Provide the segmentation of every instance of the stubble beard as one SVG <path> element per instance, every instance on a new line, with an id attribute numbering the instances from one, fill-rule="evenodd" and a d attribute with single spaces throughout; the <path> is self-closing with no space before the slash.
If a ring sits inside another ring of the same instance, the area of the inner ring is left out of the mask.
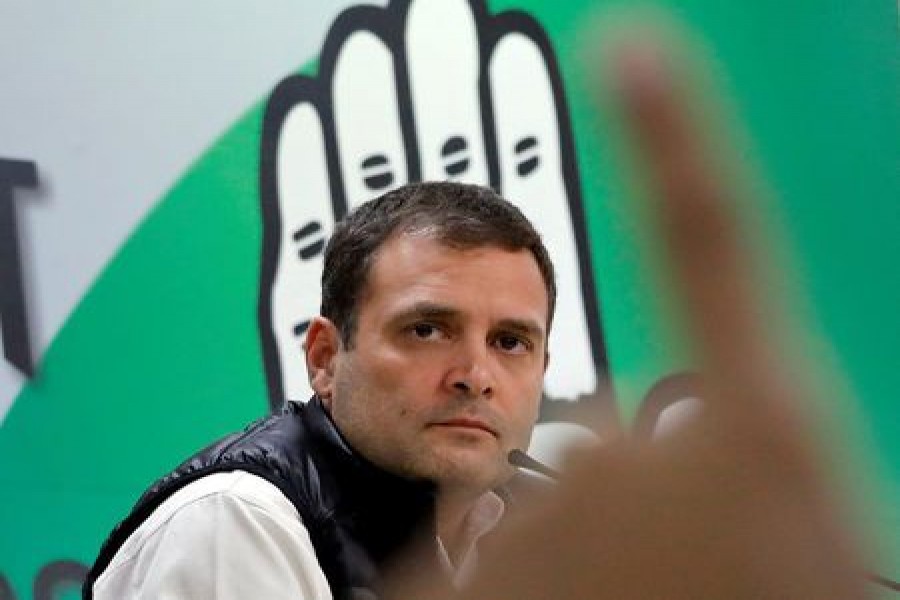
<path id="1" fill-rule="evenodd" d="M 344 371 L 336 382 L 335 399 L 332 408 L 332 418 L 344 438 L 353 449 L 382 470 L 407 479 L 432 481 L 439 487 L 484 492 L 502 485 L 513 475 L 513 469 L 507 464 L 504 451 L 500 448 L 488 450 L 477 446 L 501 443 L 499 439 L 487 440 L 448 439 L 443 432 L 433 431 L 427 423 L 409 422 L 402 405 L 393 404 L 394 399 L 376 396 L 369 392 L 370 386 L 352 358 L 342 366 Z M 359 409 L 360 406 L 377 407 L 379 414 Z M 389 427 L 394 422 L 401 426 L 394 432 Z M 382 430 L 373 429 L 373 423 L 379 423 Z"/>

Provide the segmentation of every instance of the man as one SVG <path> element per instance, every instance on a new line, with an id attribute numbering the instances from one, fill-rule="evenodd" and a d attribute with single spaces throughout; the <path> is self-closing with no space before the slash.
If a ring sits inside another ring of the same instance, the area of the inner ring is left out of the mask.
<path id="1" fill-rule="evenodd" d="M 306 406 L 289 403 L 283 414 L 266 419 L 201 451 L 152 487 L 106 542 L 84 586 L 85 597 L 284 598 L 372 597 L 396 553 L 415 543 L 425 546 L 420 556 L 457 585 L 473 574 L 478 539 L 498 523 L 511 496 L 503 487 L 514 474 L 506 458 L 511 449 L 527 448 L 538 411 L 556 291 L 551 262 L 537 232 L 517 209 L 487 188 L 454 183 L 428 183 L 405 186 L 363 205 L 338 225 L 326 249 L 321 314 L 309 325 L 305 357 L 314 397 Z"/>
<path id="2" fill-rule="evenodd" d="M 761 298 L 753 263 L 731 202 L 741 191 L 722 164 L 725 149 L 710 142 L 708 131 L 696 123 L 691 97 L 668 58 L 678 50 L 648 41 L 647 31 L 636 30 L 611 47 L 609 82 L 637 154 L 667 257 L 671 281 L 704 376 L 704 407 L 692 421 L 653 445 L 621 438 L 575 461 L 540 517 L 514 529 L 481 557 L 475 578 L 455 600 L 493 598 L 598 600 L 728 598 L 732 600 L 771 598 L 848 600 L 866 597 L 859 548 L 800 401 L 811 396 L 770 326 L 772 311 Z M 405 476 L 393 477 L 353 454 L 367 472 L 381 473 L 365 489 L 359 515 L 381 514 L 372 531 L 392 532 L 393 518 L 427 505 L 436 508 L 435 528 L 451 566 L 466 563 L 473 536 L 455 526 L 465 506 L 471 507 L 464 524 L 477 519 L 487 482 L 503 480 L 502 451 L 527 438 L 526 414 L 537 396 L 522 395 L 525 403 L 512 409 L 501 386 L 520 364 L 513 359 L 544 345 L 546 331 L 533 336 L 542 313 L 548 324 L 553 311 L 552 279 L 544 278 L 547 305 L 543 314 L 526 269 L 509 281 L 523 252 L 499 245 L 449 247 L 442 258 L 415 239 L 435 241 L 433 228 L 425 226 L 387 240 L 373 256 L 353 326 L 333 329 L 333 315 L 316 323 L 307 352 L 315 389 L 335 419 L 348 428 L 347 438 L 367 449 L 376 464 L 395 464 Z M 418 370 L 426 357 L 457 357 L 447 349 L 467 338 L 483 342 L 463 347 L 462 356 L 442 382 L 433 410 L 409 401 L 419 381 L 429 381 L 428 372 L 409 372 L 409 386 L 398 389 L 398 405 L 381 402 L 355 412 L 342 403 L 346 389 L 340 382 L 366 382 L 381 396 L 402 373 L 402 358 L 411 358 Z M 380 292 L 399 289 L 403 279 L 391 266 L 410 265 L 417 254 L 433 269 L 406 280 L 410 294 L 446 292 L 451 300 L 470 298 L 450 283 L 456 273 L 485 296 L 470 318 L 429 301 L 409 312 L 411 319 L 391 319 L 388 314 L 404 315 L 402 295 L 393 304 Z M 277 598 L 284 590 L 269 587 L 271 571 L 296 567 L 281 548 L 290 531 L 259 519 L 221 544 L 246 538 L 264 539 L 246 559 L 258 565 L 265 557 L 269 570 L 233 596 Z M 407 577 L 392 581 L 395 598 L 447 598 L 445 591 Z M 368 439 L 362 425 L 388 422 L 391 413 L 398 419 L 396 438 Z M 203 597 L 210 588 L 190 587 L 195 578 L 190 569 L 180 569 L 181 584 L 168 597 Z M 496 412 L 444 413 L 453 398 L 462 406 L 483 406 L 477 398 L 498 399 Z M 347 539 L 332 540 L 341 565 L 364 564 Z M 395 510 L 381 502 L 397 485 L 410 494 L 391 498 L 435 498 L 435 503 L 413 501 Z M 486 300 L 512 284 L 523 284 L 522 304 Z M 219 591 L 242 583 L 216 561 Z M 402 531 L 387 544 L 371 548 L 376 559 L 391 553 L 398 538 L 412 539 Z M 307 477 L 326 476 L 315 462 L 294 463 Z M 490 254 L 503 258 L 487 279 L 481 269 Z M 417 484 L 416 475 L 440 473 L 434 487 Z M 290 590 L 316 594 L 326 589 L 311 581 Z M 402 452 L 396 441 L 417 439 L 411 453 Z M 107 568 L 103 551 L 92 576 Z M 544 368 L 529 363 L 523 377 Z M 317 554 L 327 575 L 328 554 Z M 517 304 L 513 315 L 497 308 Z M 475 455 L 491 466 L 476 468 Z M 132 550 L 119 566 L 141 554 Z M 388 275 L 374 287 L 372 275 Z M 305 532 L 296 538 L 309 546 Z M 274 490 L 273 499 L 290 495 Z M 223 551 L 236 564 L 235 552 Z M 346 340 L 335 332 L 352 332 Z M 165 552 L 154 557 L 165 564 Z"/>

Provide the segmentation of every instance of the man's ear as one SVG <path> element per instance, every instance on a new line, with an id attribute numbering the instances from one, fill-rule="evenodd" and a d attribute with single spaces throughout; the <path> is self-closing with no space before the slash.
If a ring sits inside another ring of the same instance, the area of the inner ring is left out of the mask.
<path id="1" fill-rule="evenodd" d="M 334 376 L 336 359 L 341 347 L 340 333 L 334 323 L 322 316 L 316 316 L 312 320 L 308 329 L 304 346 L 307 369 L 310 384 L 315 393 L 320 397 L 325 405 L 329 405 L 334 389 Z"/>

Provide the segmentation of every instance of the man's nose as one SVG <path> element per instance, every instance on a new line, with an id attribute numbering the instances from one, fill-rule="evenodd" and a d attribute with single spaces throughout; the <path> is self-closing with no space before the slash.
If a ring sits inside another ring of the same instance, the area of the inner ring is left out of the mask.
<path id="1" fill-rule="evenodd" d="M 455 392 L 470 397 L 490 397 L 494 393 L 495 385 L 490 353 L 484 342 L 476 344 L 470 344 L 466 349 L 460 349 L 460 355 L 448 374 L 448 384 Z"/>

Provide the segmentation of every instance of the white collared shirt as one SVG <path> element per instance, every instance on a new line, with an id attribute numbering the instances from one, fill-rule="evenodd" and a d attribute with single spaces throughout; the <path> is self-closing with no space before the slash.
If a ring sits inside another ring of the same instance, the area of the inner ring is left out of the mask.
<path id="1" fill-rule="evenodd" d="M 477 544 L 480 538 L 494 529 L 504 514 L 505 508 L 504 502 L 496 493 L 487 492 L 477 500 L 464 519 L 460 536 L 461 551 L 458 564 L 454 565 L 441 539 L 437 538 L 438 556 L 440 562 L 456 587 L 460 588 L 469 583 L 474 575 L 477 562 Z"/>
<path id="2" fill-rule="evenodd" d="M 248 598 L 319 600 L 332 600 L 330 588 L 316 557 L 308 532 L 293 505 L 275 485 L 260 477 L 240 470 L 208 475 L 182 488 L 161 504 L 137 530 L 132 533 L 94 584 L 95 600 L 155 599 L 232 600 Z M 463 551 L 458 565 L 453 565 L 439 539 L 439 557 L 456 585 L 462 585 L 472 577 L 477 559 L 477 540 L 496 526 L 503 514 L 504 504 L 497 495 L 490 492 L 479 499 L 465 519 L 462 535 Z"/>

